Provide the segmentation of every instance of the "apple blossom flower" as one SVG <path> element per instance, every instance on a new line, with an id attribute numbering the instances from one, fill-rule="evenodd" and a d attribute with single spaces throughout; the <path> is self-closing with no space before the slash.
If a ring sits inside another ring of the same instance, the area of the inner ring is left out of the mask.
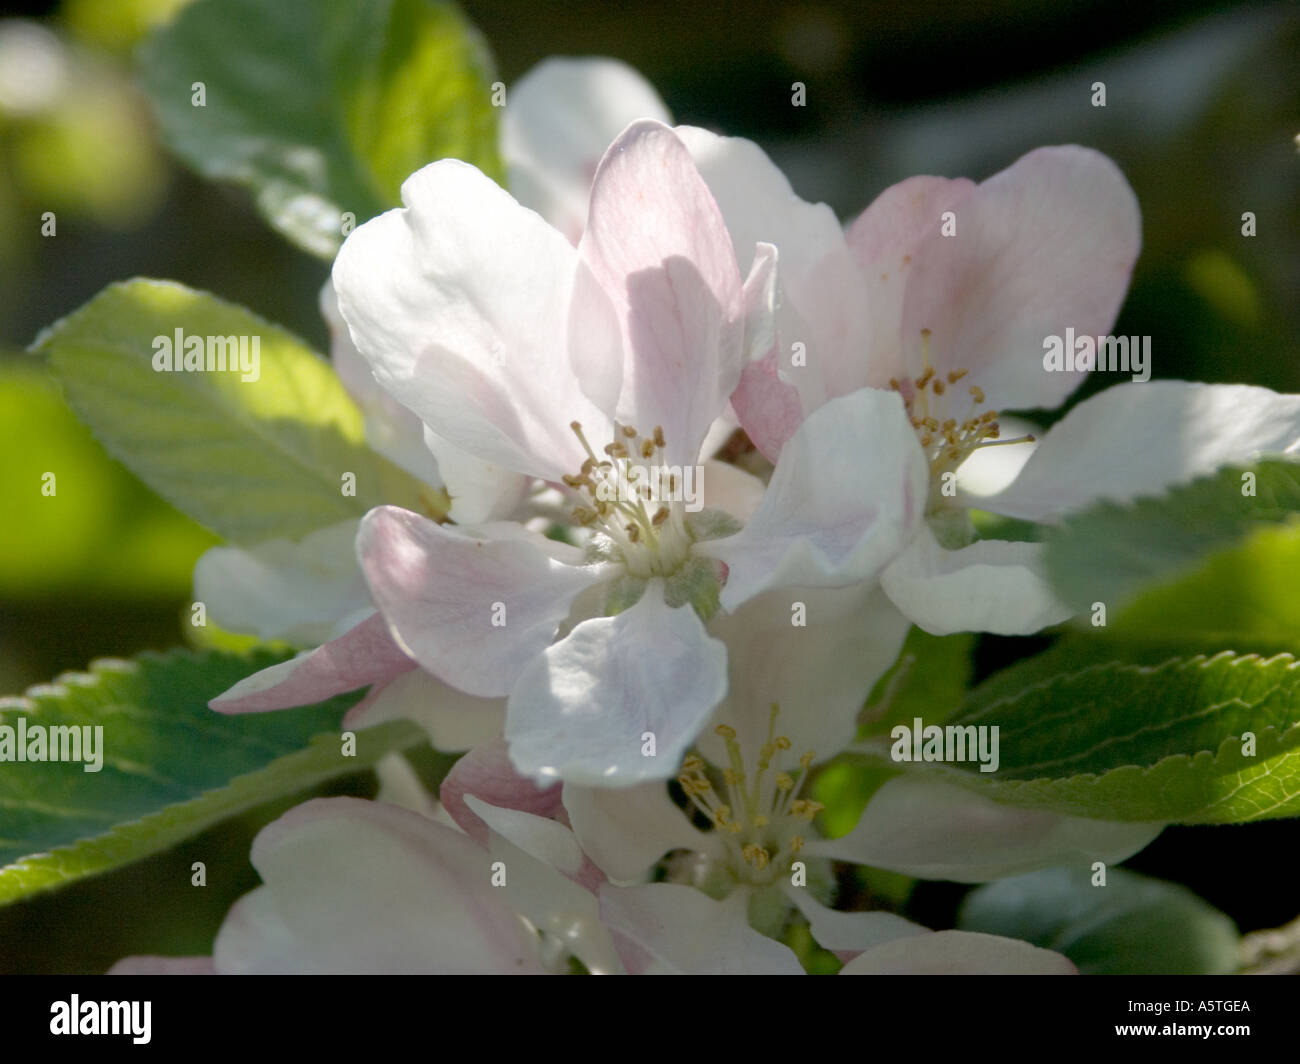
<path id="1" fill-rule="evenodd" d="M 547 811 L 555 797 L 510 774 L 500 750 L 462 759 L 460 788 L 442 821 L 380 801 L 339 798 L 315 799 L 290 811 L 258 833 L 250 856 L 264 883 L 234 905 L 217 933 L 212 958 L 127 957 L 111 969 L 116 974 L 563 973 L 576 960 L 586 972 L 644 974 L 803 974 L 791 949 L 751 927 L 741 895 L 718 901 L 691 887 L 665 883 L 623 887 L 607 882 L 583 854 L 573 833 Z M 934 933 L 888 913 L 840 914 L 855 923 L 855 946 L 841 951 L 849 960 L 844 973 L 927 971 L 1073 973 L 1073 965 L 1058 954 L 1010 939 L 958 932 Z M 469 792 L 465 784 L 495 783 L 496 806 Z"/>
<path id="2" fill-rule="evenodd" d="M 851 746 L 862 699 L 829 697 L 805 709 L 796 699 L 814 683 L 820 661 L 781 663 L 765 673 L 767 653 L 777 642 L 762 634 L 733 649 L 732 690 L 682 765 L 677 783 L 706 826 L 703 830 L 675 803 L 663 782 L 648 782 L 623 790 L 564 783 L 561 798 L 569 822 L 583 850 L 612 883 L 644 883 L 656 869 L 669 882 L 694 886 L 719 899 L 742 895 L 756 927 L 772 932 L 796 910 L 808 920 L 813 937 L 832 952 L 867 949 L 879 932 L 878 923 L 830 908 L 829 861 L 839 861 L 892 870 L 920 878 L 978 882 L 1069 863 L 1118 862 L 1144 848 L 1165 826 L 1158 823 L 1116 823 L 1002 805 L 963 787 L 908 774 L 889 780 L 872 796 L 854 827 L 840 838 L 822 839 L 813 824 L 822 807 L 807 792 L 811 772 Z M 888 633 L 899 621 L 897 612 L 877 587 L 866 601 L 842 603 L 864 629 L 863 644 L 898 649 Z M 827 609 L 826 627 L 843 626 L 843 620 Z"/>
<path id="3" fill-rule="evenodd" d="M 250 547 L 218 546 L 203 554 L 195 569 L 195 600 L 204 602 L 213 621 L 227 629 L 310 649 L 340 638 L 340 647 L 324 649 L 307 662 L 274 667 L 241 683 L 213 702 L 223 712 L 264 711 L 298 705 L 373 684 L 370 695 L 347 716 L 352 727 L 382 722 L 409 709 L 442 749 L 461 750 L 488 734 L 477 720 L 501 719 L 499 708 L 451 689 L 421 671 L 382 635 L 377 649 L 370 638 L 374 626 L 360 627 L 375 612 L 353 549 L 358 520 L 311 533 L 296 543 L 281 539 Z M 668 119 L 667 111 L 647 82 L 619 60 L 550 58 L 539 64 L 511 87 L 501 123 L 501 148 L 515 196 L 577 242 L 585 225 L 587 201 L 594 170 L 610 141 L 637 117 Z M 340 316 L 332 282 L 327 280 L 320 294 L 320 309 L 329 328 L 331 361 L 344 386 L 363 412 L 368 445 L 422 481 L 433 495 L 444 492 L 440 462 L 457 486 L 456 494 L 440 506 L 452 520 L 467 522 L 509 518 L 545 523 L 545 495 L 524 478 L 466 454 L 445 441 L 437 442 L 438 461 L 425 443 L 427 430 L 418 417 L 378 385 Z M 734 419 L 719 419 L 704 448 L 708 454 L 735 425 Z M 357 647 L 368 647 L 387 670 L 377 670 L 358 655 Z"/>
<path id="4" fill-rule="evenodd" d="M 771 310 L 771 252 L 761 247 L 744 282 L 719 212 L 679 139 L 660 122 L 634 122 L 610 147 L 594 176 L 587 226 L 577 247 L 469 165 L 446 160 L 424 168 L 403 185 L 404 208 L 376 218 L 349 235 L 334 268 L 342 316 L 380 384 L 421 417 L 436 455 L 440 440 L 519 475 L 566 486 L 575 505 L 573 522 L 589 531 L 584 552 L 507 523 L 449 527 L 389 506 L 372 511 L 363 521 L 357 549 L 372 593 L 398 644 L 428 671 L 472 696 L 509 698 L 506 732 L 516 764 L 528 775 L 620 784 L 670 776 L 700 725 L 725 694 L 725 648 L 704 627 L 721 604 L 731 611 L 773 586 L 838 587 L 871 580 L 909 537 L 925 497 L 921 454 L 879 447 L 876 439 L 901 440 L 908 423 L 900 397 L 870 390 L 825 404 L 792 437 L 758 505 L 741 528 L 732 499 L 751 478 L 734 469 L 704 467 L 704 495 L 693 510 L 683 489 L 701 464 L 703 442 L 737 384 L 749 347 L 765 343 Z M 645 756 L 647 732 L 658 748 Z"/>
<path id="5" fill-rule="evenodd" d="M 969 629 L 1023 635 L 1068 618 L 1070 612 L 1052 594 L 1040 570 L 1041 544 L 987 540 L 974 542 L 967 507 L 1037 521 L 1051 521 L 1100 499 L 1126 501 L 1263 454 L 1289 454 L 1300 445 L 1300 399 L 1254 387 L 1165 381 L 1119 384 L 1083 402 L 1048 431 L 1009 486 L 987 497 L 963 489 L 966 462 L 991 447 L 1033 448 L 1002 433 L 1002 410 L 1057 407 L 1077 388 L 1087 371 L 1049 372 L 1044 365 L 1044 341 L 1072 329 L 1077 336 L 1101 336 L 1110 329 L 1123 299 L 1140 243 L 1140 219 L 1134 194 L 1113 162 L 1093 150 L 1072 146 L 1037 149 L 983 183 L 916 176 L 887 189 L 844 231 L 826 206 L 804 203 L 756 144 L 692 129 L 678 128 L 717 200 L 738 248 L 760 239 L 777 245 L 781 258 L 780 305 L 772 348 L 747 367 L 732 402 L 751 439 L 773 461 L 811 410 L 865 386 L 892 390 L 904 397 L 914 438 L 929 470 L 925 519 L 909 545 L 881 574 L 882 587 L 909 618 L 934 635 Z"/>

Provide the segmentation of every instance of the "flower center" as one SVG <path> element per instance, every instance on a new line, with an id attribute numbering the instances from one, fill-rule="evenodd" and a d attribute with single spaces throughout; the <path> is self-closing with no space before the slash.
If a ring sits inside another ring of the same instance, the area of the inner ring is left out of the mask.
<path id="1" fill-rule="evenodd" d="M 614 437 L 599 458 L 585 437 L 581 424 L 574 420 L 570 425 L 588 456 L 577 474 L 563 476 L 563 482 L 583 500 L 572 512 L 575 522 L 605 535 L 621 555 L 632 577 L 672 576 L 687 561 L 694 538 L 687 523 L 687 505 L 698 499 L 697 469 L 668 466 L 661 461 L 665 447 L 664 431 L 658 425 L 649 436 L 642 436 L 635 427 L 614 425 Z"/>
<path id="2" fill-rule="evenodd" d="M 980 410 L 986 400 L 983 390 L 977 386 L 957 387 L 969 371 L 963 368 L 941 375 L 930 365 L 929 328 L 921 331 L 925 369 L 917 378 L 890 379 L 890 387 L 902 396 L 911 422 L 930 466 L 931 511 L 943 505 L 943 490 L 946 473 L 952 473 L 976 451 L 980 448 L 1033 441 L 1030 435 L 1005 440 L 1000 439 L 999 412 L 992 409 Z"/>
<path id="3" fill-rule="evenodd" d="M 727 871 L 737 884 L 764 886 L 787 874 L 805 842 L 803 833 L 823 805 L 799 797 L 815 754 L 807 752 L 798 759 L 799 768 L 797 781 L 784 763 L 792 744 L 787 737 L 774 734 L 779 707 L 773 704 L 766 741 L 760 749 L 752 774 L 748 773 L 734 729 L 720 724 L 715 730 L 725 743 L 729 764 L 721 773 L 726 795 L 719 795 L 708 776 L 706 761 L 695 755 L 686 757 L 678 781 L 689 798 L 715 825 L 726 851 Z"/>

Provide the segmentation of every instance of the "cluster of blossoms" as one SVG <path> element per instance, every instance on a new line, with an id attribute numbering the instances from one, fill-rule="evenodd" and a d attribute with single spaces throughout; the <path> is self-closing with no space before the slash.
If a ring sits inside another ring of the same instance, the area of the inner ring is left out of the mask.
<path id="1" fill-rule="evenodd" d="M 242 682 L 212 703 L 227 714 L 282 709 L 369 686 L 345 725 L 359 728 L 400 716 L 420 721 L 438 749 L 464 752 L 433 801 L 399 760 L 384 764 L 380 800 L 320 799 L 292 811 L 259 834 L 252 857 L 265 883 L 230 912 L 210 960 L 166 962 L 175 971 L 562 971 L 801 972 L 780 934 L 795 919 L 852 971 L 1072 971 L 1063 956 L 995 936 L 928 931 L 891 914 L 835 909 L 831 862 L 848 862 L 972 883 L 1070 861 L 1120 861 L 1151 841 L 1161 824 L 1117 824 L 1006 807 L 929 778 L 898 776 L 876 792 L 847 836 L 820 838 L 809 775 L 853 743 L 864 698 L 897 657 L 908 629 L 1030 634 L 1069 617 L 1042 577 L 1038 544 L 976 538 L 968 508 L 1045 523 L 1098 499 L 1127 500 L 1260 453 L 1287 451 L 1300 435 L 1300 401 L 1257 388 L 1168 382 L 1118 384 L 1079 404 L 1039 440 L 1009 432 L 1002 411 L 1059 407 L 1083 376 L 1042 370 L 1042 338 L 1065 330 L 1104 335 L 1120 308 L 1141 240 L 1138 206 L 1113 163 L 1083 147 L 1040 148 L 983 183 L 918 176 L 886 190 L 846 229 L 825 206 L 804 203 L 757 145 L 671 123 L 655 93 L 628 68 L 605 60 L 549 60 L 512 89 L 501 144 L 514 197 L 467 163 L 435 161 L 404 183 L 403 206 L 362 225 L 345 241 L 322 299 L 339 374 L 365 412 L 370 442 L 450 503 L 421 514 L 389 506 L 296 543 L 211 550 L 196 570 L 196 592 L 222 625 L 298 643 L 306 652 Z M 120 971 L 163 963 L 135 958 Z"/>

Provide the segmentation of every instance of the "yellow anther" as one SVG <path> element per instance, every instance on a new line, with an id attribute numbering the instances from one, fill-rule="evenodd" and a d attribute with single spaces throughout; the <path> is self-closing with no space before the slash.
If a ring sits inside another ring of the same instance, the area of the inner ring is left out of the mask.
<path id="1" fill-rule="evenodd" d="M 951 371 L 947 374 L 947 381 L 954 384 L 967 375 L 968 371 L 969 370 L 963 369 Z"/>
<path id="2" fill-rule="evenodd" d="M 924 390 L 934 375 L 934 371 L 932 367 L 926 369 L 920 377 L 915 380 L 915 387 L 919 390 Z M 923 335 L 927 335 L 928 331 L 923 329 Z"/>
<path id="3" fill-rule="evenodd" d="M 621 429 L 622 434 L 627 438 L 632 439 L 636 438 L 638 434 L 637 430 L 629 425 L 627 426 L 622 426 Z"/>
<path id="4" fill-rule="evenodd" d="M 933 391 L 936 396 L 943 395 L 946 387 L 942 379 L 935 378 L 933 382 Z"/>
<path id="5" fill-rule="evenodd" d="M 976 404 L 982 404 L 985 400 L 985 396 L 983 390 L 977 386 L 971 386 L 969 389 L 969 393 L 973 398 Z"/>
<path id="6" fill-rule="evenodd" d="M 806 843 L 802 836 L 797 835 L 792 837 L 789 844 L 792 854 L 800 852 Z"/>
<path id="7" fill-rule="evenodd" d="M 658 528 L 669 518 L 670 512 L 668 506 L 661 506 L 652 517 L 652 526 Z"/>
<path id="8" fill-rule="evenodd" d="M 735 740 L 737 732 L 730 725 L 721 724 L 715 727 L 715 733 L 727 740 Z"/>
<path id="9" fill-rule="evenodd" d="M 634 543 L 640 542 L 640 526 L 630 523 L 625 526 L 625 530 L 628 534 L 630 540 Z"/>
<path id="10" fill-rule="evenodd" d="M 642 441 L 640 447 L 640 454 L 642 458 L 647 459 L 651 458 L 655 451 L 655 446 L 653 442 L 647 439 Z"/>
<path id="11" fill-rule="evenodd" d="M 787 773 L 781 773 L 775 779 L 776 786 L 783 791 L 788 791 L 792 789 L 794 785 L 793 777 Z"/>
<path id="12" fill-rule="evenodd" d="M 657 425 L 654 429 L 652 438 L 656 447 L 663 448 L 665 445 L 665 438 L 662 426 Z"/>
<path id="13" fill-rule="evenodd" d="M 785 736 L 777 736 L 774 740 L 777 749 L 784 751 L 790 749 L 792 744 L 789 738 Z"/>

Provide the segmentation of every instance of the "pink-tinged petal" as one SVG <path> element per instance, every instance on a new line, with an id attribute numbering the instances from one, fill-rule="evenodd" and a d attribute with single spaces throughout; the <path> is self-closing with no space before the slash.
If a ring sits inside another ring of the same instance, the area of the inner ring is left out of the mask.
<path id="1" fill-rule="evenodd" d="M 750 927 L 747 918 L 747 891 L 739 890 L 723 901 L 716 901 L 695 888 L 674 884 L 661 883 L 635 887 L 601 887 L 600 894 L 601 920 L 611 931 L 632 974 L 765 974 L 800 975 L 804 972 L 792 950 Z"/>
<path id="2" fill-rule="evenodd" d="M 847 912 L 832 909 L 818 902 L 807 889 L 791 885 L 787 879 L 780 879 L 778 884 L 783 892 L 809 921 L 809 929 L 814 939 L 822 948 L 838 953 L 858 953 L 902 938 L 932 934 L 928 929 L 891 913 L 872 911 Z"/>
<path id="3" fill-rule="evenodd" d="M 211 709 L 228 714 L 266 711 L 310 704 L 372 684 L 383 683 L 416 667 L 416 663 L 395 644 L 381 616 L 373 614 L 340 637 L 312 651 L 249 676 L 209 702 Z"/>
<path id="4" fill-rule="evenodd" d="M 564 784 L 563 801 L 573 831 L 583 850 L 610 879 L 624 884 L 643 882 L 649 871 L 665 854 L 674 849 L 709 852 L 715 849 L 716 833 L 705 834 L 693 826 L 688 814 L 673 804 L 664 781 L 653 781 L 628 788 L 587 787 L 573 784 Z"/>
<path id="5" fill-rule="evenodd" d="M 850 256 L 840 224 L 828 205 L 806 203 L 795 194 L 785 176 L 756 144 L 740 138 L 725 138 L 691 126 L 675 130 L 688 148 L 721 211 L 742 266 L 756 244 L 767 242 L 779 248 L 778 295 L 775 322 L 777 350 L 769 363 L 773 376 L 746 371 L 736 408 L 748 433 L 765 456 L 774 462 L 803 415 L 831 397 L 853 391 L 867 383 L 864 367 L 870 333 L 860 275 Z M 757 355 L 766 360 L 769 352 L 764 347 Z M 801 349 L 798 361 L 794 358 L 795 344 Z"/>
<path id="6" fill-rule="evenodd" d="M 631 124 L 607 150 L 593 184 L 588 224 L 577 252 L 585 274 L 607 297 L 622 335 L 623 363 L 615 416 L 647 433 L 662 425 L 667 442 L 663 460 L 669 465 L 695 464 L 706 432 L 727 403 L 741 373 L 745 327 L 741 274 L 719 210 L 681 141 L 662 123 L 646 120 Z M 610 357 L 607 314 L 585 289 L 577 293 L 569 326 L 574 371 L 595 400 L 608 406 L 611 378 L 602 367 Z"/>
<path id="7" fill-rule="evenodd" d="M 1078 971 L 1069 959 L 1058 953 L 1037 947 L 1023 941 L 979 933 L 948 930 L 896 939 L 862 953 L 841 970 L 841 975 L 1076 975 Z"/>
<path id="8" fill-rule="evenodd" d="M 106 974 L 113 975 L 215 975 L 216 971 L 211 957 L 203 956 L 193 956 L 175 957 L 151 955 L 141 955 L 124 958 L 115 963 Z"/>
<path id="9" fill-rule="evenodd" d="M 779 586 L 832 587 L 872 579 L 907 542 L 920 519 L 926 496 L 929 471 L 900 397 L 893 392 L 865 389 L 827 403 L 812 414 L 785 447 L 761 506 L 739 534 L 697 546 L 696 551 L 721 559 L 730 569 L 721 597 L 723 606 L 732 611 L 762 591 Z"/>
<path id="10" fill-rule="evenodd" d="M 365 418 L 366 441 L 370 447 L 431 486 L 438 487 L 442 484 L 437 462 L 424 441 L 423 426 L 418 417 L 379 385 L 366 361 L 357 349 L 339 310 L 337 297 L 331 280 L 326 280 L 319 297 L 320 309 L 329 329 L 331 361 L 343 385 L 362 411 Z"/>
<path id="11" fill-rule="evenodd" d="M 980 386 L 993 409 L 1055 407 L 1079 384 L 1080 373 L 1048 372 L 1043 369 L 1044 339 L 1073 328 L 1077 336 L 1108 334 L 1122 303 L 1141 241 L 1139 208 L 1130 186 L 1112 161 L 1093 150 L 1070 146 L 1037 149 L 980 185 L 955 206 L 955 235 L 945 237 L 938 226 L 917 250 L 906 283 L 901 330 L 906 363 L 915 377 L 923 369 L 921 329 L 930 329 L 931 364 L 939 371 L 970 370 L 961 387 Z"/>
<path id="12" fill-rule="evenodd" d="M 1118 383 L 1079 404 L 1049 430 L 1014 482 L 1004 492 L 979 501 L 980 508 L 1032 520 L 1051 520 L 1100 500 L 1127 502 L 1144 495 L 1154 495 L 1226 465 L 1245 464 L 1259 457 L 1300 454 L 1300 396 L 1278 394 L 1264 388 L 1245 385 L 1217 385 L 1176 381 Z"/>
<path id="13" fill-rule="evenodd" d="M 562 791 L 557 785 L 540 786 L 532 780 L 518 774 L 511 765 L 503 739 L 496 739 L 474 748 L 456 762 L 441 784 L 440 799 L 445 809 L 461 829 L 481 843 L 486 844 L 488 829 L 482 820 L 465 802 L 466 795 L 473 795 L 494 806 L 519 810 L 543 817 L 554 817 L 561 809 Z"/>
<path id="14" fill-rule="evenodd" d="M 732 396 L 732 404 L 742 425 L 759 451 L 773 463 L 777 461 L 785 444 L 795 433 L 803 420 L 803 408 L 797 387 L 780 379 L 778 368 L 779 352 L 775 348 L 762 358 L 745 366 L 736 390 Z"/>
<path id="15" fill-rule="evenodd" d="M 552 57 L 539 63 L 510 87 L 501 125 L 501 149 L 511 189 L 521 203 L 537 211 L 576 246 L 585 226 L 590 187 L 597 167 L 606 148 L 628 124 L 643 117 L 669 123 L 670 115 L 652 86 L 629 66 L 615 59 Z"/>
<path id="16" fill-rule="evenodd" d="M 421 169 L 402 185 L 404 208 L 388 212 L 354 230 L 341 248 L 333 274 L 340 310 L 378 382 L 448 443 L 507 471 L 555 480 L 576 470 L 585 455 L 568 425 L 574 419 L 599 423 L 600 415 L 586 402 L 568 364 L 565 333 L 576 255 L 564 237 L 473 167 L 455 160 L 442 160 Z"/>
<path id="17" fill-rule="evenodd" d="M 1056 814 L 998 804 L 961 786 L 905 775 L 888 782 L 872 797 L 853 831 L 837 839 L 810 841 L 805 849 L 811 855 L 887 869 L 922 878 L 977 883 L 1062 864 L 1089 865 L 1097 859 L 1114 865 L 1144 848 L 1163 829 L 1163 824 L 1117 823 Z"/>
<path id="18" fill-rule="evenodd" d="M 778 704 L 777 733 L 791 739 L 790 764 L 810 750 L 816 763 L 830 759 L 855 738 L 857 718 L 871 688 L 896 660 L 911 624 L 872 583 L 865 583 L 842 589 L 784 588 L 770 591 L 745 603 L 735 613 L 714 618 L 709 630 L 728 645 L 729 686 L 727 696 L 714 715 L 714 722 L 731 725 L 750 764 L 757 760 L 761 746 L 768 740 L 771 704 Z M 699 750 L 716 764 L 727 765 L 726 748 L 710 727 L 700 735 Z"/>
<path id="19" fill-rule="evenodd" d="M 298 972 L 331 973 L 519 973 L 540 971 L 536 949 L 520 920 L 491 882 L 491 855 L 467 836 L 404 809 L 350 798 L 316 799 L 294 809 L 261 831 L 253 842 L 251 858 L 266 886 L 239 902 L 216 937 L 214 958 L 218 971 L 256 973 Z"/>
<path id="20" fill-rule="evenodd" d="M 908 548 L 880 574 L 881 585 L 898 608 L 920 627 L 934 636 L 964 631 L 987 632 L 1004 635 L 1029 635 L 1068 619 L 1073 612 L 1054 596 L 1042 568 L 1042 543 L 983 540 L 953 551 L 941 547 L 928 527 L 921 526 Z"/>
<path id="21" fill-rule="evenodd" d="M 594 618 L 577 625 L 569 635 L 534 658 L 523 670 L 510 696 L 505 733 L 512 762 L 521 773 L 539 779 L 556 779 L 595 786 L 631 786 L 651 779 L 664 780 L 675 774 L 688 747 L 726 691 L 726 649 L 708 634 L 691 606 L 672 608 L 664 603 L 662 581 L 652 580 L 636 604 L 615 616 Z"/>
<path id="22" fill-rule="evenodd" d="M 411 720 L 423 727 L 432 746 L 441 751 L 452 752 L 467 750 L 500 735 L 504 724 L 505 700 L 474 697 L 448 685 L 421 669 L 414 668 L 372 689 L 363 700 L 348 711 L 343 720 L 344 729 L 368 728 L 395 719 Z"/>
<path id="23" fill-rule="evenodd" d="M 952 210 L 976 188 L 970 180 L 917 176 L 891 186 L 881 193 L 847 229 L 846 238 L 858 268 L 862 289 L 858 298 L 867 310 L 870 323 L 869 357 L 863 360 L 859 386 L 887 387 L 890 378 L 902 378 L 906 372 L 901 345 L 902 313 L 906 288 L 919 246 L 932 234 L 940 232 L 944 212 Z"/>
<path id="24" fill-rule="evenodd" d="M 378 507 L 364 518 L 357 543 L 358 555 L 375 600 L 399 643 L 430 673 L 468 694 L 492 698 L 508 694 L 522 669 L 550 643 L 576 595 L 599 578 L 595 570 L 559 562 L 531 538 L 473 538 L 396 507 Z"/>
<path id="25" fill-rule="evenodd" d="M 809 204 L 796 195 L 784 174 L 758 145 L 748 139 L 721 136 L 697 127 L 679 126 L 673 131 L 689 152 L 716 203 L 744 268 L 758 243 L 770 243 L 780 250 L 782 275 L 789 271 L 800 275 L 812 269 L 826 255 L 845 246 L 844 236 L 834 212 L 825 203 Z"/>
<path id="26" fill-rule="evenodd" d="M 371 601 L 355 557 L 354 544 L 359 520 L 351 519 L 307 534 L 301 540 L 275 539 L 247 548 L 222 545 L 208 549 L 199 559 L 194 569 L 194 598 L 206 605 L 211 620 L 229 631 L 255 634 L 265 640 L 282 640 L 297 646 L 318 646 L 336 634 L 340 620 L 371 608 Z"/>
<path id="27" fill-rule="evenodd" d="M 469 793 L 464 796 L 465 806 L 494 833 L 537 860 L 567 875 L 574 875 L 583 867 L 584 855 L 572 832 L 564 825 L 553 819 L 513 808 L 495 806 Z"/>

